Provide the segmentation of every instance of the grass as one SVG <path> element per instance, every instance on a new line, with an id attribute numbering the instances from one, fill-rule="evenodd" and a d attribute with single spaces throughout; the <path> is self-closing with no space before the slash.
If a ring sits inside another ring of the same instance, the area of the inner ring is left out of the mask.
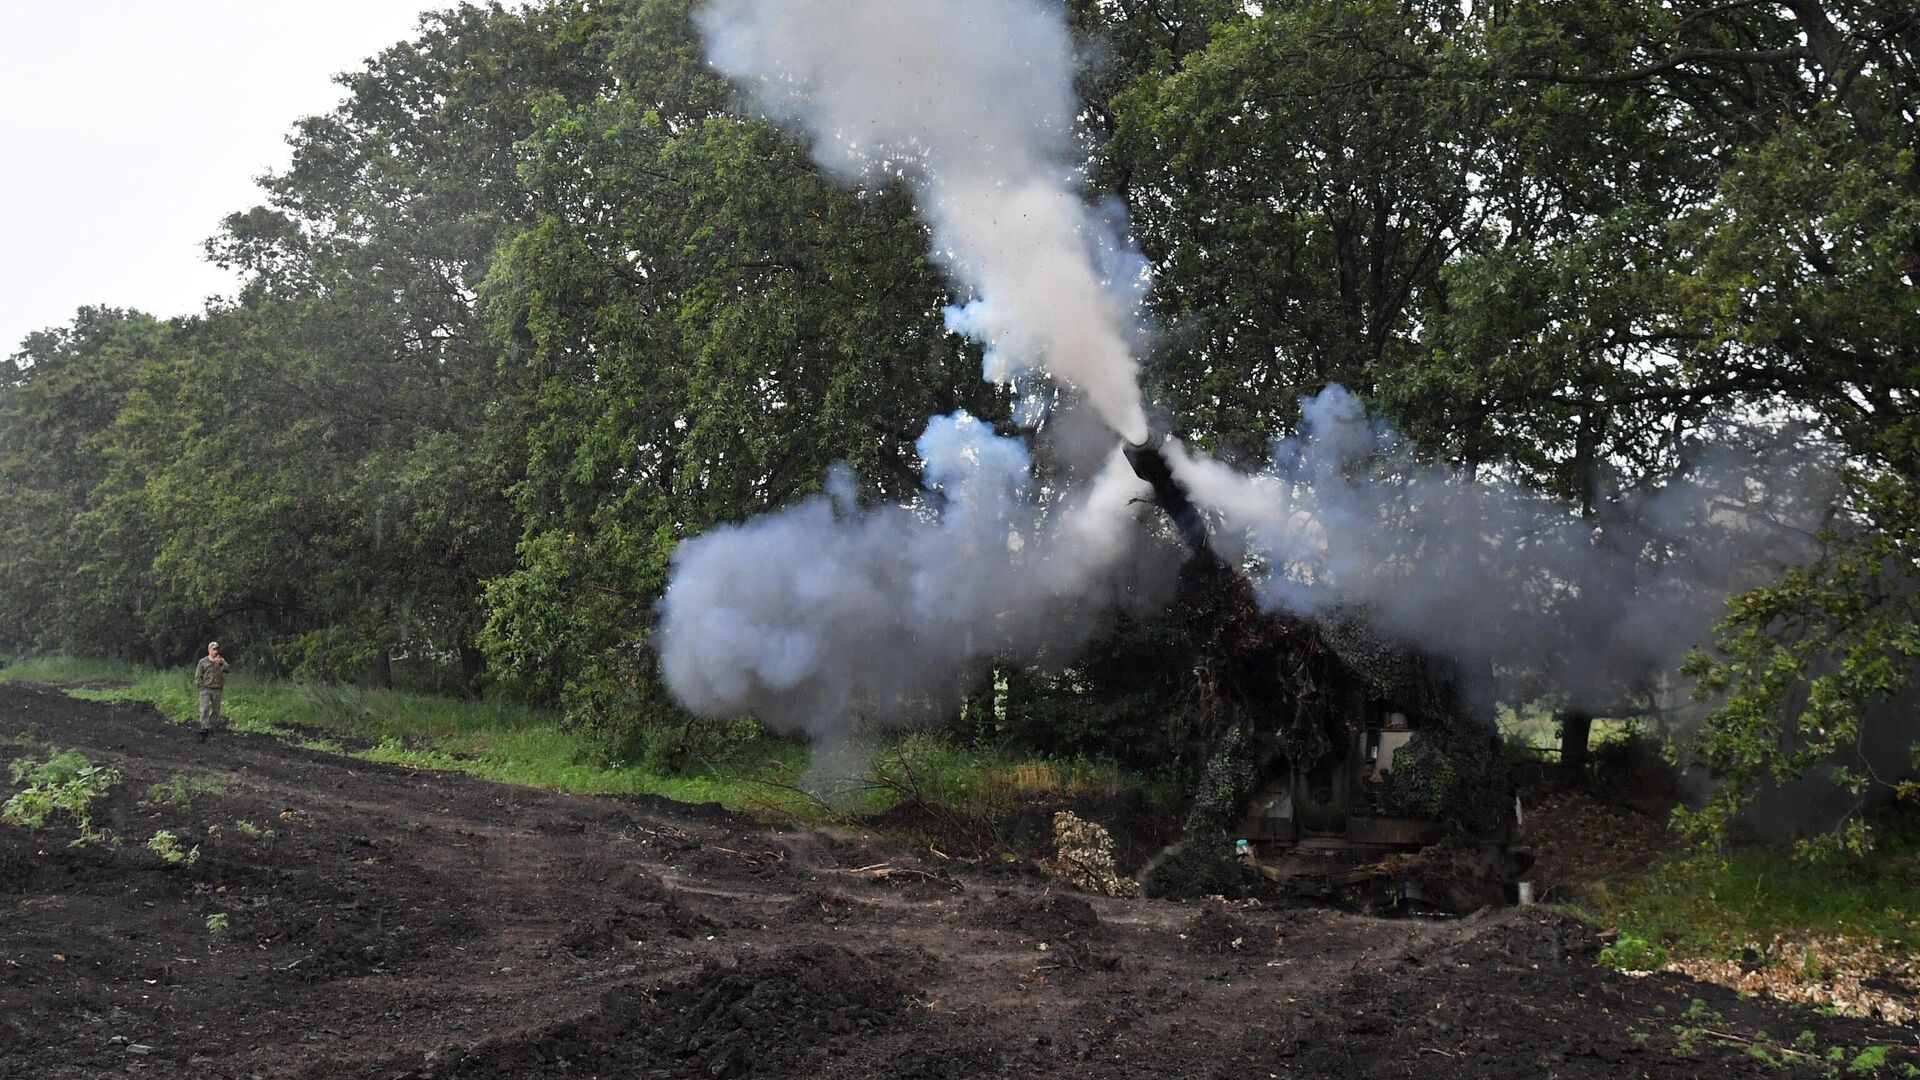
<path id="1" fill-rule="evenodd" d="M 1920 833 L 1911 830 L 1891 836 L 1870 860 L 1853 866 L 1810 862 L 1765 849 L 1739 849 L 1723 853 L 1674 855 L 1635 877 L 1592 887 L 1580 913 L 1628 937 L 1687 956 L 1733 957 L 1751 942 L 1767 943 L 1777 935 L 1798 938 L 1825 934 L 1874 939 L 1908 951 L 1920 946 Z"/>
<path id="2" fill-rule="evenodd" d="M 811 762 L 805 743 L 767 735 L 734 746 L 722 765 L 701 765 L 669 776 L 634 764 L 606 763 L 593 744 L 551 711 L 505 702 L 270 679 L 235 672 L 228 678 L 222 706 L 232 730 L 270 735 L 304 748 L 418 769 L 456 771 L 506 783 L 586 794 L 652 795 L 810 821 L 878 812 L 911 798 L 970 821 L 1008 815 L 1022 798 L 1097 796 L 1141 786 L 1153 800 L 1172 801 L 1171 783 L 1144 783 L 1109 764 L 959 747 L 935 736 L 910 735 L 877 754 L 865 779 L 846 786 L 840 798 L 817 799 L 800 788 Z M 23 661 L 0 668 L 0 680 L 64 686 L 69 695 L 87 700 L 149 702 L 176 723 L 193 723 L 198 708 L 188 669 L 157 670 L 59 656 Z M 191 791 L 167 789 L 149 797 L 191 797 Z"/>
<path id="3" fill-rule="evenodd" d="M 1102 798 L 1140 787 L 1152 798 L 1173 795 L 1171 784 L 1142 783 L 1141 778 L 1124 773 L 1113 763 L 1080 758 L 1034 756 L 1002 749 L 960 746 L 935 734 L 915 734 L 904 737 L 876 756 L 863 789 L 877 809 L 908 796 L 986 817 L 1012 808 L 1019 802 L 1036 798 Z"/>
<path id="4" fill-rule="evenodd" d="M 723 768 L 699 768 L 686 775 L 662 776 L 632 765 L 598 763 L 585 738 L 565 726 L 557 713 L 505 702 L 464 700 L 424 694 L 287 681 L 235 673 L 227 679 L 222 708 L 232 730 L 272 735 L 308 749 L 417 768 L 463 772 L 506 783 L 589 794 L 651 794 L 688 802 L 718 802 L 738 810 L 805 803 L 779 784 L 805 771 L 806 747 L 790 740 L 762 739 Z M 186 669 L 158 670 L 57 656 L 23 661 L 0 668 L 0 682 L 28 682 L 68 687 L 67 694 L 84 700 L 151 703 L 176 724 L 195 722 L 199 704 Z"/>
<path id="5" fill-rule="evenodd" d="M 124 681 L 130 677 L 130 672 L 145 671 L 121 663 L 64 656 L 17 659 L 0 670 L 0 681 L 57 684 L 97 681 Z"/>
<path id="6" fill-rule="evenodd" d="M 195 795 L 202 793 L 229 794 L 237 785 L 236 779 L 228 774 L 209 774 L 199 775 L 184 773 L 174 773 L 166 781 L 150 785 L 142 802 L 150 806 L 171 806 L 177 808 L 186 808 L 190 806 Z"/>

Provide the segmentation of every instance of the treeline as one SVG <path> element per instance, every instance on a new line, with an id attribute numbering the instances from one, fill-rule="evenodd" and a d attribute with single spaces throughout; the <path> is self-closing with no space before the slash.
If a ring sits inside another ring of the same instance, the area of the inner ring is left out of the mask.
<path id="1" fill-rule="evenodd" d="M 848 192 L 819 174 L 792 137 L 730 111 L 733 94 L 704 64 L 685 0 L 559 0 L 527 9 L 465 6 L 425 18 L 418 34 L 345 77 L 339 107 L 294 126 L 292 166 L 266 180 L 267 203 L 229 217 L 208 254 L 245 274 L 238 298 L 173 323 L 101 308 L 25 341 L 0 390 L 0 638 L 17 648 L 178 661 L 217 635 L 253 664 L 310 674 L 388 680 L 397 662 L 563 704 L 577 720 L 616 732 L 671 715 L 647 644 L 653 605 L 679 539 L 816 491 L 833 461 L 850 462 L 876 499 L 917 489 L 911 440 L 928 414 L 956 407 L 1004 420 L 1010 403 L 939 316 L 952 297 L 900 187 Z M 1225 455 L 1254 455 L 1293 422 L 1299 397 L 1335 380 L 1360 394 L 1436 455 L 1559 494 L 1589 511 L 1676 464 L 1729 415 L 1808 421 L 1849 453 L 1850 527 L 1826 564 L 1744 601 L 1701 675 L 1730 695 L 1703 749 L 1725 771 L 1767 768 L 1858 728 L 1857 703 L 1903 685 L 1920 647 L 1902 574 L 1914 567 L 1920 468 L 1920 14 L 1905 0 L 1668 4 L 1309 0 L 1247 8 L 1224 0 L 1075 0 L 1091 197 L 1119 199 L 1157 273 L 1151 301 L 1164 333 L 1146 362 L 1150 397 L 1190 435 Z M 1021 684 L 1050 731 L 1140 748 L 1177 661 L 1143 672 L 1127 655 L 1167 655 L 1166 626 L 1120 624 L 1078 671 Z"/>

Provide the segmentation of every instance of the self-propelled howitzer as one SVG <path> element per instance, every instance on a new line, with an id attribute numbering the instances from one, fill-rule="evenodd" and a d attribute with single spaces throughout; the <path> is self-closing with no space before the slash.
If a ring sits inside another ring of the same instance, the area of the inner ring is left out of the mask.
<path id="1" fill-rule="evenodd" d="M 1262 609 L 1245 574 L 1222 558 L 1210 542 L 1205 516 L 1173 471 L 1163 433 L 1122 449 L 1192 555 L 1182 577 L 1181 611 L 1201 655 L 1196 699 L 1210 703 L 1199 733 L 1207 757 L 1181 847 L 1199 846 L 1279 884 L 1286 892 L 1372 908 L 1391 908 L 1408 899 L 1451 910 L 1467 910 L 1508 897 L 1531 857 L 1516 849 L 1517 805 L 1491 720 L 1474 708 L 1458 665 L 1391 641 L 1358 609 L 1302 616 Z M 1144 876 L 1148 891 L 1169 895 L 1214 889 L 1181 881 L 1184 871 L 1207 863 L 1187 853 L 1157 861 Z"/>

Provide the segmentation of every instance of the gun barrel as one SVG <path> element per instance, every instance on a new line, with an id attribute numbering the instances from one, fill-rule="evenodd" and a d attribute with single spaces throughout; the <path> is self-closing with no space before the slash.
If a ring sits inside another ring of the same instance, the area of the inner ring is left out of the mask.
<path id="1" fill-rule="evenodd" d="M 1136 475 L 1151 487 L 1153 494 L 1153 502 L 1165 512 L 1188 547 L 1197 553 L 1206 551 L 1209 545 L 1204 520 L 1186 488 L 1175 478 L 1165 450 L 1166 437 L 1163 433 L 1150 431 L 1146 439 L 1138 443 L 1128 442 L 1123 446 L 1123 452 Z"/>

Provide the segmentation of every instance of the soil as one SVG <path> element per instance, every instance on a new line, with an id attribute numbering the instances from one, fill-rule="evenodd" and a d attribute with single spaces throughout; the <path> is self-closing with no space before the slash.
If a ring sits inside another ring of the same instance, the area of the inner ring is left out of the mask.
<path id="1" fill-rule="evenodd" d="M 73 828 L 0 828 L 0 1076 L 281 1078 L 732 1077 L 1659 1077 L 1784 1075 L 1748 1054 L 1749 1041 L 1786 1044 L 1810 1030 L 1818 1052 L 1891 1044 L 1890 1070 L 1920 1061 L 1913 1030 L 1825 1017 L 1665 975 L 1631 980 L 1595 964 L 1596 936 L 1546 908 L 1495 909 L 1457 920 L 1377 919 L 1339 911 L 1120 899 L 1074 893 L 1038 876 L 946 858 L 874 835 L 769 828 L 712 807 L 547 793 L 306 751 L 263 736 L 221 734 L 205 745 L 149 708 L 81 702 L 53 690 L 0 686 L 0 738 L 78 748 L 125 775 L 94 816 L 118 841 L 72 846 Z M 142 799 L 177 775 L 221 790 L 195 792 L 188 805 Z M 145 842 L 164 828 L 198 857 L 169 864 Z M 1791 1057 L 1785 1075 L 1823 1071 L 1810 1057 Z"/>

